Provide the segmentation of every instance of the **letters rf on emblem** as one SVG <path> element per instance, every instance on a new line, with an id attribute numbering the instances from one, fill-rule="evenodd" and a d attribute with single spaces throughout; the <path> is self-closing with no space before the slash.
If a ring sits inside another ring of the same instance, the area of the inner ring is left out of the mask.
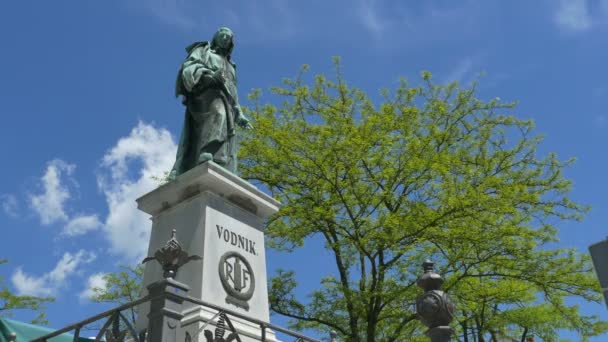
<path id="1" fill-rule="evenodd" d="M 255 279 L 251 265 L 242 255 L 235 251 L 230 251 L 221 256 L 219 263 L 219 274 L 222 285 L 227 294 L 226 303 L 232 304 L 247 311 L 249 310 L 249 304 L 246 302 L 251 299 L 253 295 L 255 287 Z"/>

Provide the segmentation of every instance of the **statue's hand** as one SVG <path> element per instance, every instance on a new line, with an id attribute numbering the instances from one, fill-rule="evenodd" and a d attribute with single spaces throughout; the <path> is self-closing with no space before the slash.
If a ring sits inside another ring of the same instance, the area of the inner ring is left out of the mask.
<path id="1" fill-rule="evenodd" d="M 222 71 L 218 69 L 219 70 L 214 71 L 213 75 L 212 73 L 212 78 L 215 83 L 219 85 L 224 83 L 225 81 Z"/>
<path id="2" fill-rule="evenodd" d="M 253 129 L 253 127 L 250 122 L 249 119 L 245 117 L 242 113 L 239 113 L 238 117 L 237 115 L 236 123 L 241 127 L 245 129 Z"/>

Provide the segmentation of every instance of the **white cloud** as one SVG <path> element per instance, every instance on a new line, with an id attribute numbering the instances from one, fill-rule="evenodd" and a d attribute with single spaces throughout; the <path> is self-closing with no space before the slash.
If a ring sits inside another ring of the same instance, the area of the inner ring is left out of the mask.
<path id="1" fill-rule="evenodd" d="M 52 288 L 47 285 L 47 281 L 45 277 L 40 277 L 30 276 L 24 273 L 21 268 L 17 268 L 13 275 L 11 279 L 13 284 L 17 290 L 17 295 L 23 295 L 46 296 L 51 295 L 53 291 Z"/>
<path id="2" fill-rule="evenodd" d="M 69 236 L 77 236 L 85 234 L 90 231 L 95 230 L 102 225 L 97 215 L 81 215 L 71 218 L 70 221 L 63 227 L 62 235 Z"/>
<path id="3" fill-rule="evenodd" d="M 75 255 L 68 252 L 64 253 L 63 257 L 59 260 L 54 268 L 41 276 L 28 275 L 21 268 L 17 268 L 11 279 L 13 284 L 17 291 L 17 295 L 48 296 L 55 295 L 57 291 L 67 284 L 67 278 L 79 272 L 79 266 L 92 262 L 96 257 L 95 253 L 79 250 Z"/>
<path id="4" fill-rule="evenodd" d="M 592 17 L 591 17 L 587 0 L 560 0 L 554 18 L 557 25 L 564 30 L 572 32 L 579 32 L 589 30 L 592 26 Z"/>
<path id="5" fill-rule="evenodd" d="M 46 171 L 44 175 L 41 179 L 43 192 L 37 195 L 30 195 L 30 204 L 35 211 L 39 216 L 41 224 L 48 225 L 58 221 L 64 221 L 69 220 L 64 208 L 65 203 L 70 197 L 70 192 L 62 180 L 69 179 L 75 169 L 75 165 L 67 163 L 59 159 L 55 159 L 48 163 Z"/>
<path id="6" fill-rule="evenodd" d="M 104 289 L 106 286 L 106 282 L 104 278 L 105 273 L 97 273 L 90 276 L 87 280 L 86 288 L 81 292 L 80 291 L 79 297 L 81 301 L 88 300 L 95 295 L 94 289 Z"/>
<path id="7" fill-rule="evenodd" d="M 104 155 L 102 163 L 102 170 L 98 177 L 98 184 L 106 198 L 109 213 L 105 221 L 103 229 L 111 247 L 111 251 L 124 257 L 129 261 L 139 261 L 146 255 L 151 226 L 149 216 L 137 209 L 135 200 L 158 186 L 157 182 L 152 178 L 161 176 L 172 168 L 177 147 L 173 140 L 169 131 L 140 122 L 127 137 L 122 138 Z"/>
<path id="8" fill-rule="evenodd" d="M 18 204 L 16 196 L 15 196 L 11 194 L 3 194 L 1 195 L 0 196 L 0 204 L 2 208 L 2 209 L 8 216 L 13 217 L 13 218 L 18 216 L 17 211 L 18 213 Z"/>
<path id="9" fill-rule="evenodd" d="M 68 212 L 66 204 L 72 196 L 68 184 L 75 186 L 79 185 L 72 176 L 76 167 L 74 164 L 70 164 L 59 159 L 56 159 L 49 162 L 45 172 L 40 181 L 42 189 L 42 193 L 29 195 L 29 202 L 31 207 L 39 217 L 42 225 L 50 225 L 59 222 L 66 222 L 60 235 L 67 236 L 79 236 L 96 229 L 101 226 L 98 216 L 93 214 L 89 215 L 81 214 L 72 217 Z M 10 210 L 11 200 L 16 201 L 14 198 L 8 198 L 8 201 L 3 201 L 3 207 L 7 212 L 7 205 Z"/>

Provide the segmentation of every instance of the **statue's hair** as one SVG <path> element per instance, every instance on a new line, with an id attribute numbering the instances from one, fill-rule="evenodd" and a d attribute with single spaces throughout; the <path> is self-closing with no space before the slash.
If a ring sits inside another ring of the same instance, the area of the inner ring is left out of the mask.
<path id="1" fill-rule="evenodd" d="M 229 45 L 227 56 L 228 60 L 232 59 L 231 58 L 231 54 L 234 47 L 234 33 L 227 27 L 220 27 L 214 35 L 212 40 L 210 46 L 211 49 L 215 49 L 218 47 L 217 40 L 219 36 L 219 34 L 223 32 L 227 32 L 229 33 L 231 37 L 230 46 Z"/>

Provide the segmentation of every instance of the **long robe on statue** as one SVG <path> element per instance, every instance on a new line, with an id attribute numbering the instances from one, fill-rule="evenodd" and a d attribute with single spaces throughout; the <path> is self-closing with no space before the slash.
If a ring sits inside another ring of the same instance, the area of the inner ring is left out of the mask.
<path id="1" fill-rule="evenodd" d="M 206 153 L 212 155 L 212 160 L 229 171 L 236 174 L 237 168 L 237 146 L 235 130 L 235 121 L 239 111 L 238 100 L 236 88 L 236 71 L 235 66 L 230 59 L 230 55 L 224 56 L 216 53 L 208 42 L 200 42 L 190 45 L 186 50 L 189 55 L 182 65 L 177 77 L 176 88 L 176 96 L 183 95 L 186 108 L 184 122 L 175 162 L 172 172 L 176 176 L 188 171 L 201 163 L 201 155 Z M 222 71 L 225 81 L 225 86 L 221 87 L 211 81 L 209 77 L 217 70 Z"/>

